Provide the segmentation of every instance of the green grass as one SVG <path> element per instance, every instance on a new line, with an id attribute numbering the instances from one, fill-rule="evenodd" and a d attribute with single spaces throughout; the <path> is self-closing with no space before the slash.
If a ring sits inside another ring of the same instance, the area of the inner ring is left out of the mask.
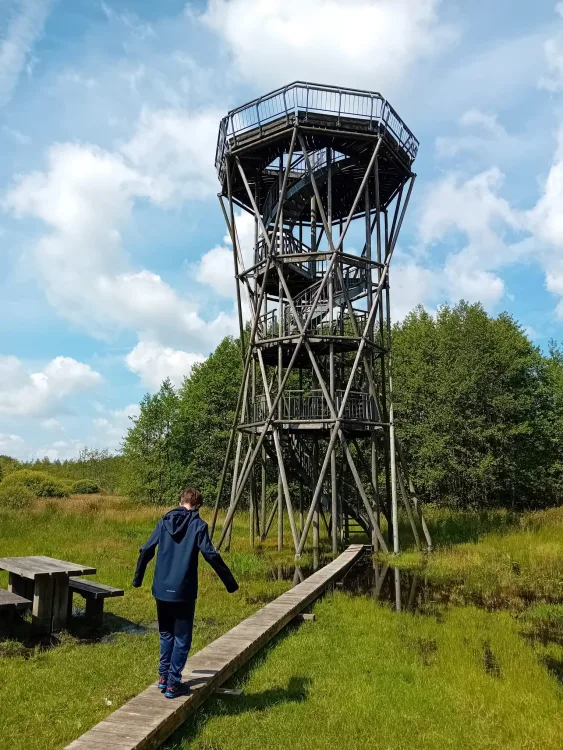
<path id="1" fill-rule="evenodd" d="M 398 561 L 422 569 L 427 577 L 486 604 L 491 611 L 470 606 L 431 608 L 432 615 L 397 613 L 371 599 L 336 592 L 314 606 L 318 621 L 287 630 L 232 682 L 244 684 L 244 697 L 210 700 L 170 743 L 169 748 L 224 750 L 231 748 L 357 748 L 368 745 L 380 748 L 523 748 L 561 748 L 563 687 L 563 509 L 518 517 L 505 513 L 461 514 L 430 510 L 429 521 L 438 549 L 429 557 L 408 552 Z M 149 574 L 142 589 L 132 589 L 130 584 L 139 546 L 145 541 L 162 510 L 136 507 L 117 497 L 76 496 L 70 499 L 37 501 L 31 510 L 0 512 L 0 556 L 43 554 L 93 565 L 98 569 L 95 579 L 126 589 L 125 597 L 107 600 L 106 642 L 94 642 L 76 627 L 51 650 L 27 649 L 18 641 L 0 641 L 0 747 L 15 750 L 56 750 L 66 744 L 145 687 L 155 676 L 159 637 L 152 631 L 138 635 L 117 632 L 124 622 L 148 624 L 156 619 Z M 230 597 L 206 564 L 202 562 L 193 649 L 198 650 L 290 586 L 292 581 L 274 580 L 269 571 L 292 562 L 290 549 L 278 554 L 274 541 L 249 549 L 247 517 L 238 517 L 231 551 L 226 557 L 242 587 Z M 0 586 L 7 585 L 7 577 L 0 573 Z M 490 604 L 509 607 L 502 612 Z"/>
<path id="2" fill-rule="evenodd" d="M 477 750 L 495 748 L 560 750 L 563 733 L 562 690 L 519 632 L 517 622 L 507 613 L 490 613 L 474 608 L 452 609 L 440 618 L 393 612 L 365 598 L 351 598 L 338 592 L 315 605 L 316 622 L 306 624 L 280 640 L 254 664 L 245 677 L 231 682 L 244 688 L 244 698 L 213 699 L 166 746 L 167 750 L 252 750 L 256 748 L 317 750 L 374 747 L 380 750 L 470 748 Z"/>
<path id="3" fill-rule="evenodd" d="M 402 567 L 419 567 L 431 581 L 456 586 L 462 595 L 471 596 L 490 607 L 509 606 L 522 609 L 532 600 L 541 599 L 554 602 L 563 601 L 563 507 L 516 516 L 501 512 L 475 515 L 433 510 L 428 515 L 432 535 L 438 542 L 438 548 L 430 556 L 409 552 L 392 561 Z M 458 528 L 467 521 L 471 541 L 453 544 L 444 529 L 448 529 L 455 540 L 464 538 Z"/>
<path id="4" fill-rule="evenodd" d="M 63 637 L 62 644 L 50 650 L 26 649 L 17 641 L 0 642 L 0 747 L 15 750 L 51 750 L 62 747 L 148 685 L 155 678 L 159 638 L 155 631 L 144 635 L 117 634 L 111 643 L 92 643 L 85 638 Z M 131 582 L 139 548 L 149 535 L 163 510 L 131 506 L 121 499 L 109 497 L 76 496 L 71 499 L 37 501 L 32 512 L 0 512 L 0 555 L 5 557 L 40 554 L 91 565 L 97 568 L 96 580 L 125 589 L 125 597 L 106 600 L 106 611 L 115 616 L 106 618 L 105 632 L 109 634 L 123 625 L 121 619 L 146 625 L 156 619 L 154 601 L 151 595 L 152 564 L 141 589 L 132 589 Z M 241 585 L 240 592 L 230 596 L 209 567 L 202 560 L 198 605 L 195 623 L 193 649 L 198 650 L 288 588 L 291 582 L 266 580 L 266 573 L 270 565 L 293 560 L 289 550 L 279 554 L 268 545 L 262 547 L 262 555 L 258 556 L 249 550 L 246 520 L 241 516 L 234 531 L 233 552 L 225 555 Z M 0 572 L 0 587 L 7 587 L 7 574 Z"/>

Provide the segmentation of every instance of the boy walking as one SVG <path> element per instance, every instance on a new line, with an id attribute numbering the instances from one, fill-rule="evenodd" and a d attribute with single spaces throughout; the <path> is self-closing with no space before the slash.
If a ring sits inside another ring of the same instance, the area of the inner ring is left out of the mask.
<path id="1" fill-rule="evenodd" d="M 198 584 L 198 560 L 199 551 L 221 579 L 230 594 L 239 588 L 231 572 L 210 541 L 207 524 L 199 517 L 199 509 L 203 502 L 201 494 L 197 490 L 189 488 L 181 493 L 179 506 L 163 516 L 140 552 L 132 586 L 137 588 L 141 586 L 147 565 L 153 557 L 158 545 L 158 552 L 152 589 L 156 602 L 160 639 L 159 688 L 167 698 L 174 698 L 183 693 L 181 679 L 191 645 Z"/>

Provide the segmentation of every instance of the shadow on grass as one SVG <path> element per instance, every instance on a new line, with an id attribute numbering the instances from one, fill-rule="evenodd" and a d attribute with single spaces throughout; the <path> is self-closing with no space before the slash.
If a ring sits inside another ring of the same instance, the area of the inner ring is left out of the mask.
<path id="1" fill-rule="evenodd" d="M 307 700 L 311 681 L 310 677 L 302 675 L 294 675 L 290 679 L 286 687 L 278 687 L 255 693 L 243 694 L 239 696 L 212 696 L 176 731 L 162 747 L 162 750 L 181 750 L 188 747 L 197 739 L 208 721 L 220 716 L 234 716 L 250 712 L 257 713 L 265 712 L 282 703 L 301 703 Z M 240 669 L 223 687 L 244 689 L 253 671 L 267 659 L 271 650 L 275 648 L 281 641 L 294 633 L 300 626 L 290 624 L 268 644 L 249 662 Z M 209 747 L 205 742 L 201 747 Z M 210 750 L 215 746 L 209 745 Z"/>
<path id="2" fill-rule="evenodd" d="M 264 712 L 282 703 L 300 703 L 307 700 L 311 678 L 301 675 L 291 676 L 287 687 L 272 688 L 261 692 L 246 695 L 225 697 L 217 696 L 209 699 L 193 718 L 188 720 L 184 726 L 177 731 L 163 747 L 163 750 L 180 750 L 189 746 L 201 732 L 208 721 L 219 716 L 234 716 L 250 712 Z"/>
<path id="3" fill-rule="evenodd" d="M 56 648 L 62 645 L 88 645 L 94 643 L 111 643 L 122 633 L 129 635 L 143 635 L 154 629 L 133 622 L 107 611 L 104 615 L 103 623 L 101 628 L 93 627 L 83 615 L 73 616 L 67 624 L 66 630 L 48 635 L 38 635 L 33 632 L 31 619 L 28 615 L 22 616 L 15 616 L 9 624 L 5 623 L 0 623 L 0 658 L 18 658 L 31 659 L 42 652 Z"/>
<path id="4" fill-rule="evenodd" d="M 545 657 L 544 662 L 551 676 L 558 681 L 563 688 L 563 661 L 552 657 Z"/>

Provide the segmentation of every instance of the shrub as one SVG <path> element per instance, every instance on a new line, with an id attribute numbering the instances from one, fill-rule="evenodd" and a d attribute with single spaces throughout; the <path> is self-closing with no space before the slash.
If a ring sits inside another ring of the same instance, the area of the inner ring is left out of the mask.
<path id="1" fill-rule="evenodd" d="M 55 478 L 46 473 L 23 468 L 8 475 L 3 481 L 1 486 L 17 488 L 25 487 L 32 491 L 33 495 L 39 497 L 68 497 L 70 492 L 66 483 Z"/>
<path id="2" fill-rule="evenodd" d="M 100 492 L 100 487 L 98 483 L 93 480 L 89 479 L 82 479 L 76 481 L 71 484 L 71 489 L 72 493 L 77 494 L 95 494 Z"/>
<path id="3" fill-rule="evenodd" d="M 0 484 L 0 509 L 22 509 L 28 506 L 35 497 L 35 493 L 28 487 L 24 484 L 9 483 L 5 481 Z"/>
<path id="4" fill-rule="evenodd" d="M 4 478 L 9 474 L 19 469 L 21 466 L 20 462 L 16 459 L 9 456 L 4 455 L 0 455 L 0 479 Z"/>

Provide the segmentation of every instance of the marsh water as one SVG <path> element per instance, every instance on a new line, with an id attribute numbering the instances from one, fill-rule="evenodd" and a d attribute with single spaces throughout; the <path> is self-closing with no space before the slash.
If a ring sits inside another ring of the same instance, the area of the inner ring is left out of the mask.
<path id="1" fill-rule="evenodd" d="M 470 604 L 488 610 L 511 609 L 515 603 L 514 599 L 508 599 L 499 592 L 493 597 L 484 597 L 478 593 L 466 590 L 463 581 L 453 580 L 438 581 L 429 579 L 423 569 L 410 569 L 400 568 L 381 562 L 367 553 L 346 571 L 342 578 L 334 583 L 331 588 L 345 592 L 352 596 L 364 596 L 386 605 L 399 612 L 409 611 L 435 615 L 444 605 L 453 606 L 462 606 Z M 318 566 L 277 566 L 268 572 L 268 580 L 284 580 L 291 581 L 293 587 L 311 575 L 330 560 L 321 559 Z M 520 598 L 520 607 L 533 603 L 536 598 L 532 595 Z"/>
<path id="2" fill-rule="evenodd" d="M 401 569 L 378 561 L 367 554 L 350 567 L 342 577 L 332 585 L 332 589 L 343 591 L 350 595 L 366 596 L 389 605 L 396 611 L 422 611 L 433 604 L 440 604 L 449 602 L 452 590 L 447 586 L 440 586 L 430 583 L 422 573 L 416 571 Z M 293 586 L 297 585 L 315 572 L 317 566 L 280 566 L 270 569 L 268 576 L 269 580 L 290 580 Z M 329 561 L 321 560 L 318 568 Z"/>

